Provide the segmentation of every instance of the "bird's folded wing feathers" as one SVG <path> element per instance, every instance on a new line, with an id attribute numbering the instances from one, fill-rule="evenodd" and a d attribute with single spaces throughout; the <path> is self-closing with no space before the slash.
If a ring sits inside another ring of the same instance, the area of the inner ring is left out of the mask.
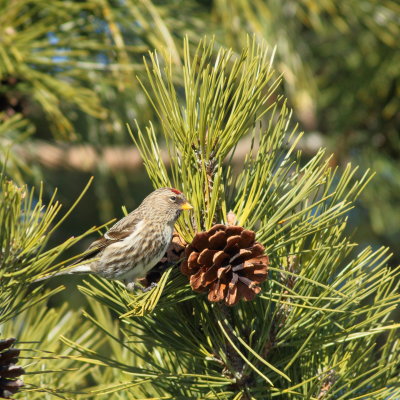
<path id="1" fill-rule="evenodd" d="M 77 260 L 74 264 L 80 263 L 88 259 L 93 258 L 101 251 L 107 247 L 111 244 L 122 240 L 130 235 L 131 231 L 124 230 L 126 231 L 121 231 L 117 233 L 114 233 L 110 235 L 106 233 L 107 237 L 104 236 L 94 241 L 89 247 L 86 251 L 84 256 Z"/>
<path id="2" fill-rule="evenodd" d="M 107 247 L 111 244 L 122 240 L 129 236 L 133 231 L 140 220 L 140 215 L 136 215 L 138 210 L 135 211 L 123 218 L 112 226 L 104 235 L 104 236 L 96 240 L 90 245 L 86 251 L 84 256 L 76 261 L 75 261 L 73 265 L 80 263 L 91 258 L 95 258 L 97 254 Z"/>

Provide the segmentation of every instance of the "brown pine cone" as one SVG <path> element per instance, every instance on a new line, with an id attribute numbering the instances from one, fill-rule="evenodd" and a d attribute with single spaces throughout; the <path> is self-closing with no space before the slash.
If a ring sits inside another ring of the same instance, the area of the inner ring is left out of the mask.
<path id="1" fill-rule="evenodd" d="M 267 279 L 269 261 L 268 256 L 264 254 L 264 247 L 259 243 L 255 241 L 255 232 L 239 226 L 229 226 L 218 224 L 207 231 L 197 233 L 192 242 L 185 250 L 185 259 L 181 265 L 181 272 L 190 278 L 190 284 L 193 290 L 201 292 L 208 292 L 208 300 L 214 302 L 224 301 L 229 306 L 235 305 L 242 298 L 247 301 L 252 300 L 262 289 L 256 285 Z"/>
<path id="2" fill-rule="evenodd" d="M 20 350 L 11 347 L 16 339 L 14 338 L 8 338 L 10 339 L 0 340 L 0 398 L 9 398 L 13 394 L 14 394 L 24 385 L 22 379 L 14 379 L 25 373 L 23 368 L 15 365 L 18 361 Z"/>

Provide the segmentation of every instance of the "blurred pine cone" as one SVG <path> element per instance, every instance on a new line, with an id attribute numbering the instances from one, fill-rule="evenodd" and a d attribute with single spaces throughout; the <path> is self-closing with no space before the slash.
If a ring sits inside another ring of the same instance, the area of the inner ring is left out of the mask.
<path id="1" fill-rule="evenodd" d="M 229 306 L 235 305 L 242 298 L 247 301 L 252 300 L 262 289 L 256 285 L 267 279 L 269 261 L 268 256 L 264 254 L 264 247 L 259 243 L 255 241 L 255 232 L 239 226 L 229 226 L 218 224 L 207 231 L 197 233 L 192 242 L 185 250 L 185 259 L 181 265 L 181 272 L 190 278 L 190 284 L 193 290 L 201 292 L 208 292 L 208 300 L 214 302 L 224 301 Z"/>
<path id="2" fill-rule="evenodd" d="M 15 365 L 18 361 L 20 350 L 11 347 L 17 339 L 13 338 L 9 338 L 4 340 L 0 340 L 0 398 L 8 398 L 15 393 L 24 385 L 22 379 L 14 379 L 25 373 L 24 369 L 22 367 Z"/>

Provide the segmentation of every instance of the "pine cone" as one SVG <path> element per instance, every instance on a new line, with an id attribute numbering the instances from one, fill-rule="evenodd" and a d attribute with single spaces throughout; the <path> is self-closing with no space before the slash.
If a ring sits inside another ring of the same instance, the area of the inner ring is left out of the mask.
<path id="1" fill-rule="evenodd" d="M 11 347 L 16 339 L 14 338 L 8 338 L 10 339 L 0 340 L 0 398 L 9 398 L 13 394 L 14 394 L 24 385 L 22 379 L 14 379 L 25 373 L 23 368 L 15 365 L 18 361 L 20 350 Z"/>
<path id="2" fill-rule="evenodd" d="M 252 300 L 262 289 L 256 285 L 267 279 L 269 259 L 264 253 L 264 247 L 259 243 L 255 241 L 255 232 L 239 226 L 229 226 L 218 224 L 206 232 L 200 232 L 195 235 L 192 242 L 185 250 L 185 259 L 181 265 L 181 272 L 190 278 L 190 284 L 193 290 L 201 292 L 208 292 L 208 300 L 214 302 L 224 301 L 229 306 L 235 305 L 242 298 L 247 301 Z"/>

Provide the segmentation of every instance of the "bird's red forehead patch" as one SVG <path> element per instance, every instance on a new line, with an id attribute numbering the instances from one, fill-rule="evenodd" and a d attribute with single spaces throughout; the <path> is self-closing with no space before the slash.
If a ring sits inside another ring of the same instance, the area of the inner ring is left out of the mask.
<path id="1" fill-rule="evenodd" d="M 170 188 L 170 190 L 174 193 L 178 195 L 182 194 L 183 193 L 178 190 L 174 188 Z"/>

